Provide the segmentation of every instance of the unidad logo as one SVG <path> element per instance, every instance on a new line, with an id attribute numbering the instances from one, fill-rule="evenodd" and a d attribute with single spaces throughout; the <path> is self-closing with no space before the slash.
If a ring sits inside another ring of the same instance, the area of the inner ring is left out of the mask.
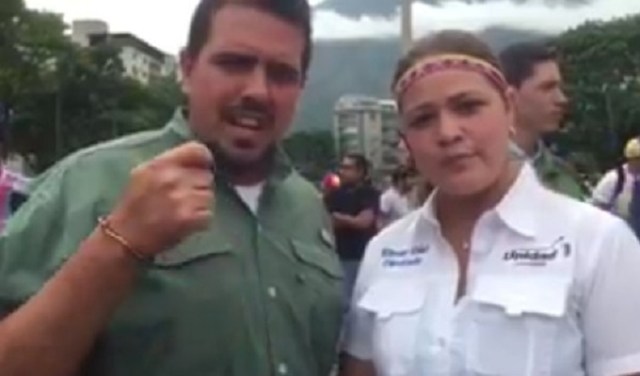
<path id="1" fill-rule="evenodd" d="M 524 265 L 543 266 L 550 262 L 555 260 L 560 257 L 568 258 L 572 255 L 571 245 L 562 236 L 550 245 L 537 247 L 513 249 L 504 253 L 503 260 L 507 262 L 513 262 L 518 265 Z"/>

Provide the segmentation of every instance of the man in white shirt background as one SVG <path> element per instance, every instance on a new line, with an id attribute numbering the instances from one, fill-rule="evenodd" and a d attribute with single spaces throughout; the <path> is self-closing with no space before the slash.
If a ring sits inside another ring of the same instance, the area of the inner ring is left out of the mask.
<path id="1" fill-rule="evenodd" d="M 405 167 L 399 167 L 391 174 L 391 186 L 380 196 L 379 219 L 379 228 L 383 228 L 401 218 L 410 212 L 411 208 L 409 200 L 409 194 L 411 190 L 411 185 L 409 181 L 409 173 Z"/>
<path id="2" fill-rule="evenodd" d="M 640 237 L 640 137 L 636 137 L 627 142 L 624 152 L 626 163 L 606 173 L 597 185 L 592 194 L 592 202 L 596 205 L 619 216 L 627 221 L 635 231 L 636 235 Z"/>

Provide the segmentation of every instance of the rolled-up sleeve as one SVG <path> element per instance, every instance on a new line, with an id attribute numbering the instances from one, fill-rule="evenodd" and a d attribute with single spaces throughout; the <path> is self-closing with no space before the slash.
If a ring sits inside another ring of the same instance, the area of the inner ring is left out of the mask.
<path id="1" fill-rule="evenodd" d="M 91 208 L 83 197 L 89 194 L 80 194 L 81 190 L 93 188 L 90 183 L 80 180 L 68 173 L 67 164 L 53 168 L 33 184 L 30 197 L 10 220 L 0 237 L 0 319 L 7 316 L 40 290 L 46 281 L 51 278 L 64 262 L 74 253 L 81 242 L 92 230 L 95 224 L 91 219 Z"/>
<path id="2" fill-rule="evenodd" d="M 582 318 L 586 347 L 586 355 L 588 374 L 592 376 L 619 376 L 640 372 L 640 243 L 626 224 L 617 219 L 612 225 L 602 230 L 604 235 L 599 245 L 601 249 L 593 267 L 593 272 L 587 288 Z"/>

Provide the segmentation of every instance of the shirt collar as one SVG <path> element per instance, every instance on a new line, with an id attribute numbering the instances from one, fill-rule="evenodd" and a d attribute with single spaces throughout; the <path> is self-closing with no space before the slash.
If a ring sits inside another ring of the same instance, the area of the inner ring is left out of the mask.
<path id="1" fill-rule="evenodd" d="M 535 171 L 529 163 L 524 163 L 519 173 L 517 178 L 501 201 L 490 212 L 495 213 L 502 223 L 512 230 L 524 236 L 529 237 L 535 236 L 535 225 L 534 212 L 531 206 L 532 198 L 544 190 L 536 175 Z M 421 210 L 421 218 L 424 223 L 432 227 L 439 229 L 440 225 L 435 213 L 435 197 L 438 191 L 434 191 L 428 198 Z"/>
<path id="2" fill-rule="evenodd" d="M 176 109 L 172 118 L 168 123 L 165 128 L 168 132 L 178 137 L 181 142 L 195 140 L 196 137 L 187 121 L 187 109 L 180 107 Z M 268 182 L 273 182 L 273 180 L 283 180 L 293 172 L 293 166 L 289 158 L 284 151 L 282 147 L 277 145 L 274 167 L 268 179 Z"/>
<path id="3" fill-rule="evenodd" d="M 521 160 L 528 160 L 533 162 L 537 162 L 539 160 L 544 157 L 545 150 L 547 149 L 544 143 L 540 139 L 536 144 L 533 155 L 528 155 L 516 142 L 512 141 L 509 144 L 509 149 L 510 153 L 516 157 Z"/>

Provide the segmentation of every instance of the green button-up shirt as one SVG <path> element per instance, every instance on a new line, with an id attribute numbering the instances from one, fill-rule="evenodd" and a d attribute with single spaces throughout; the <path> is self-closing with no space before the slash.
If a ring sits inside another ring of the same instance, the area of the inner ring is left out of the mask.
<path id="1" fill-rule="evenodd" d="M 173 249 L 161 254 L 146 268 L 133 293 L 120 308 L 100 337 L 86 366 L 85 375 L 134 376 L 193 376 L 328 375 L 335 360 L 341 317 L 341 291 L 342 273 L 334 251 L 330 223 L 315 188 L 299 176 L 281 156 L 265 185 L 257 213 L 253 214 L 223 177 L 217 176 L 215 218 L 207 231 L 195 234 Z M 53 168 L 36 183 L 31 198 L 13 219 L 0 239 L 0 318 L 17 308 L 36 292 L 77 249 L 94 228 L 98 217 L 110 213 L 122 192 L 133 167 L 192 138 L 182 112 L 178 113 L 164 129 L 136 135 L 88 149 L 68 158 Z"/>
<path id="2" fill-rule="evenodd" d="M 529 161 L 534 167 L 538 176 L 545 186 L 555 191 L 580 200 L 586 199 L 588 194 L 580 180 L 578 175 L 571 166 L 553 154 L 544 144 L 540 143 L 536 154 L 532 157 L 527 156 L 515 143 L 510 143 L 510 150 L 511 156 L 516 159 Z"/>

